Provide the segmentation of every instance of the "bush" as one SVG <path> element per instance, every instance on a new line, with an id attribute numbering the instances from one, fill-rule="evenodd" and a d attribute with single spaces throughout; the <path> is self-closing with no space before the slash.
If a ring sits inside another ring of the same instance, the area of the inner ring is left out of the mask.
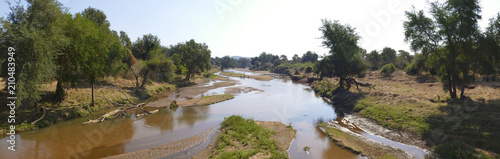
<path id="1" fill-rule="evenodd" d="M 419 73 L 419 71 L 415 66 L 414 68 L 414 64 L 410 64 L 412 65 L 408 65 L 407 68 L 406 66 L 404 70 L 406 74 L 411 75 L 415 75 Z"/>
<path id="2" fill-rule="evenodd" d="M 434 147 L 434 150 L 441 158 L 446 159 L 451 158 L 449 159 L 456 158 L 477 158 L 476 155 L 475 157 L 476 151 L 471 147 L 465 143 L 460 141 L 450 141 L 441 145 Z"/>
<path id="3" fill-rule="evenodd" d="M 385 77 L 386 77 L 390 76 L 394 71 L 395 73 L 396 68 L 395 67 L 392 63 L 388 64 L 387 64 L 382 67 L 380 74 L 381 75 Z"/>
<path id="4" fill-rule="evenodd" d="M 314 69 L 310 66 L 307 66 L 305 70 L 305 73 L 311 73 L 313 70 Z"/>
<path id="5" fill-rule="evenodd" d="M 280 65 L 278 66 L 275 68 L 274 68 L 272 72 L 282 74 L 289 74 L 289 67 L 284 65 Z"/>
<path id="6" fill-rule="evenodd" d="M 299 75 L 300 74 L 298 70 L 295 70 L 294 75 Z"/>

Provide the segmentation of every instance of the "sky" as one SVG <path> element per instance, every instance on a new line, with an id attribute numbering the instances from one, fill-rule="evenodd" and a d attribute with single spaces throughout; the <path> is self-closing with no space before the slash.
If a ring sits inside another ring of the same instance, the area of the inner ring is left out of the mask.
<path id="1" fill-rule="evenodd" d="M 167 46 L 194 39 L 197 43 L 206 43 L 212 53 L 212 57 L 233 56 L 254 57 L 264 52 L 291 57 L 295 54 L 301 55 L 310 50 L 320 55 L 328 54 L 328 49 L 321 45 L 321 33 L 318 29 L 322 24 L 320 19 L 338 20 L 343 24 L 348 24 L 356 29 L 361 38 L 358 45 L 367 50 L 381 50 L 385 47 L 390 47 L 396 50 L 404 50 L 411 51 L 408 44 L 404 43 L 404 32 L 403 23 L 406 19 L 403 12 L 411 10 L 413 5 L 418 10 L 429 10 L 426 0 L 413 0 L 409 1 L 389 0 L 307 0 L 191 0 L 187 1 L 179 0 L 150 0 L 146 1 L 130 0 L 59 0 L 73 14 L 80 12 L 89 7 L 97 8 L 106 14 L 113 30 L 126 32 L 133 42 L 138 38 L 150 33 L 159 37 L 162 45 Z M 486 28 L 490 19 L 500 12 L 500 0 L 479 0 L 482 7 L 482 18 L 479 22 L 480 29 Z M 10 11 L 6 2 L 0 2 L 0 16 L 4 17 Z"/>

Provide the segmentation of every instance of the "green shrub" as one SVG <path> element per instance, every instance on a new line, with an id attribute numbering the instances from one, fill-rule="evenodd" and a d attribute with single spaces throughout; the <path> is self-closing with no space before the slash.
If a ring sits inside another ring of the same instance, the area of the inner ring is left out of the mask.
<path id="1" fill-rule="evenodd" d="M 314 69 L 310 66 L 307 66 L 305 70 L 305 73 L 311 73 L 313 70 Z"/>
<path id="2" fill-rule="evenodd" d="M 392 73 L 396 71 L 396 70 L 395 66 L 391 63 L 389 64 L 387 64 L 382 67 L 380 74 L 381 75 L 385 77 L 387 77 L 391 75 Z"/>
<path id="3" fill-rule="evenodd" d="M 300 74 L 298 70 L 295 70 L 294 74 L 297 75 L 299 75 Z"/>
<path id="4" fill-rule="evenodd" d="M 172 108 L 178 107 L 177 103 L 174 99 L 173 103 L 172 101 L 169 107 Z"/>
<path id="5" fill-rule="evenodd" d="M 333 97 L 334 92 L 337 88 L 339 86 L 331 82 L 327 81 L 319 81 L 319 82 L 314 84 L 313 87 L 313 89 L 314 91 L 322 96 L 329 98 Z"/>
<path id="6" fill-rule="evenodd" d="M 444 159 L 465 158 L 469 158 L 469 159 L 473 158 L 477 158 L 475 155 L 476 151 L 471 147 L 465 143 L 460 141 L 450 141 L 438 146 L 434 147 L 434 151 L 442 158 Z"/>
<path id="7" fill-rule="evenodd" d="M 404 70 L 406 74 L 411 75 L 415 75 L 419 73 L 419 71 L 415 66 L 414 68 L 414 64 L 410 64 L 412 65 L 408 65 L 407 68 L 406 66 Z"/>
<path id="8" fill-rule="evenodd" d="M 283 65 L 280 65 L 273 69 L 272 72 L 282 74 L 289 74 L 289 67 L 282 64 Z"/>

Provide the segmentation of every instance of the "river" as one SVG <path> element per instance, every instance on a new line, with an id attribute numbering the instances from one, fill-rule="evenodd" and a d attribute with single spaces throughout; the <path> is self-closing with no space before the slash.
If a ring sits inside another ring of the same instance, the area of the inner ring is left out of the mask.
<path id="1" fill-rule="evenodd" d="M 316 95 L 308 86 L 294 83 L 287 77 L 278 78 L 270 81 L 258 81 L 253 79 L 228 77 L 238 83 L 232 87 L 245 86 L 263 90 L 237 94 L 234 99 L 206 106 L 167 108 L 162 109 L 157 113 L 139 119 L 132 117 L 88 125 L 80 125 L 87 119 L 82 118 L 58 123 L 42 129 L 22 133 L 16 136 L 16 151 L 12 152 L 7 149 L 8 143 L 0 141 L 0 158 L 66 158 L 70 157 L 91 158 L 97 158 L 132 152 L 182 140 L 201 133 L 220 124 L 224 118 L 233 115 L 239 115 L 256 120 L 269 121 L 278 121 L 286 124 L 290 123 L 297 132 L 296 137 L 292 142 L 288 151 L 291 158 L 363 158 L 363 156 L 357 155 L 336 145 L 320 130 L 315 126 L 318 122 L 327 121 L 334 121 L 337 117 L 337 113 L 334 107 L 325 99 Z M 392 141 L 381 137 L 358 131 L 357 133 L 377 141 L 403 149 L 418 158 L 422 158 L 424 152 L 417 148 Z M 208 92 L 203 95 L 219 94 L 229 87 L 222 87 Z M 310 153 L 306 154 L 303 148 L 306 146 L 310 147 Z M 228 71 L 249 74 L 249 72 L 242 72 L 234 70 Z"/>

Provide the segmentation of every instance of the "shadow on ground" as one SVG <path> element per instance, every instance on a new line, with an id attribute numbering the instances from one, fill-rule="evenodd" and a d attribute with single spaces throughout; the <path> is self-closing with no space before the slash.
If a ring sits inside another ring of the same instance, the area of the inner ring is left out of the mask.
<path id="1" fill-rule="evenodd" d="M 500 129 L 500 99 L 484 101 L 474 101 L 468 98 L 462 100 L 460 99 L 448 101 L 444 106 L 440 107 L 440 115 L 431 116 L 425 120 L 429 123 L 429 127 L 428 131 L 424 132 L 423 137 L 430 147 L 435 146 L 435 151 L 442 156 L 447 156 L 453 158 L 473 158 L 477 157 L 477 148 L 489 151 L 496 153 L 500 153 Z"/>

